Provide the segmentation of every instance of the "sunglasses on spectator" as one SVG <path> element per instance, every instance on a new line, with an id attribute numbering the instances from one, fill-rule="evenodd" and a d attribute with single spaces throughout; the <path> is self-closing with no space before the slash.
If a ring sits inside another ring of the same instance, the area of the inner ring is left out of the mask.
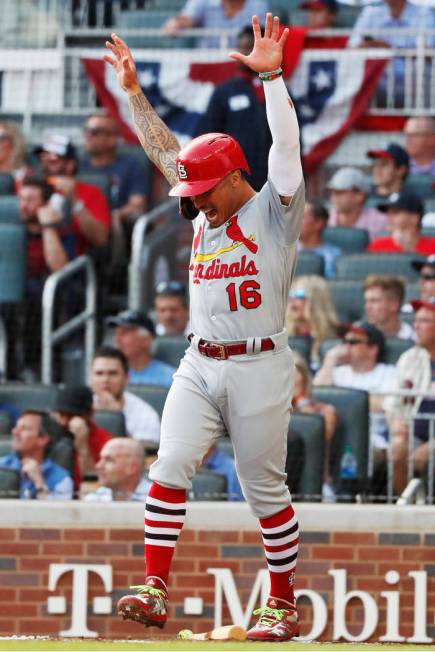
<path id="1" fill-rule="evenodd" d="M 420 273 L 419 278 L 420 276 L 420 279 L 429 281 L 430 280 L 435 280 L 435 273 Z"/>
<path id="2" fill-rule="evenodd" d="M 308 298 L 307 297 L 306 293 L 304 290 L 300 289 L 301 290 L 291 290 L 289 293 L 289 298 L 304 299 Z"/>
<path id="3" fill-rule="evenodd" d="M 85 133 L 91 136 L 95 136 L 107 134 L 112 134 L 112 130 L 106 129 L 102 127 L 85 127 Z"/>
<path id="4" fill-rule="evenodd" d="M 368 342 L 367 340 L 363 340 L 356 338 L 344 338 L 343 342 L 346 344 L 353 346 L 353 345 L 364 344 L 368 344 Z"/>

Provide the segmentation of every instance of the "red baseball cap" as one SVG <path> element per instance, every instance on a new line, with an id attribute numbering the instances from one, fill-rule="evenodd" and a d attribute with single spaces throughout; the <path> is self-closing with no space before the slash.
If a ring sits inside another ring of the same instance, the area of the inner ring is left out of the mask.
<path id="1" fill-rule="evenodd" d="M 427 300 L 411 300 L 411 305 L 414 311 L 415 312 L 416 312 L 421 308 L 427 308 L 427 309 L 435 311 L 435 297 L 432 297 Z"/>

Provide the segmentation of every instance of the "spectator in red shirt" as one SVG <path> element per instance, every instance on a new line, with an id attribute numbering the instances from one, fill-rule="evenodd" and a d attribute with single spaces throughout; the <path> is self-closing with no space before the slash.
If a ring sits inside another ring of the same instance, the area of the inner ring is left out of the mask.
<path id="1" fill-rule="evenodd" d="M 95 465 L 99 460 L 102 447 L 113 438 L 106 430 L 98 426 L 93 419 L 94 414 L 93 405 L 93 393 L 87 386 L 76 385 L 78 386 L 68 386 L 60 390 L 56 399 L 53 409 L 53 416 L 58 423 L 68 429 L 74 438 L 75 458 L 73 477 L 75 491 L 79 490 L 81 481 L 86 473 L 95 471 Z"/>
<path id="2" fill-rule="evenodd" d="M 57 199 L 63 199 L 53 194 L 53 190 L 45 180 L 35 177 L 27 177 L 23 181 L 18 194 L 20 220 L 25 226 L 27 238 L 27 263 L 26 296 L 20 324 L 22 328 L 22 339 L 25 374 L 33 374 L 38 373 L 40 358 L 41 340 L 41 300 L 44 283 L 48 275 L 63 268 L 75 255 L 75 235 L 62 218 Z M 10 334 L 13 342 L 17 334 L 15 330 Z"/>
<path id="3" fill-rule="evenodd" d="M 423 203 L 417 195 L 409 192 L 392 195 L 385 203 L 378 206 L 381 211 L 387 212 L 389 219 L 391 235 L 375 239 L 369 246 L 368 251 L 372 253 L 392 253 L 413 252 L 428 256 L 435 253 L 435 238 L 421 236 L 421 221 L 424 211 Z"/>
<path id="4" fill-rule="evenodd" d="M 76 149 L 67 137 L 60 135 L 52 135 L 45 140 L 43 144 L 35 149 L 35 153 L 39 155 L 42 172 L 52 185 L 70 201 L 73 227 L 78 237 L 78 253 L 83 253 L 89 246 L 100 247 L 107 243 L 111 222 L 110 208 L 104 194 L 95 186 L 74 179 L 77 169 L 77 156 Z"/>

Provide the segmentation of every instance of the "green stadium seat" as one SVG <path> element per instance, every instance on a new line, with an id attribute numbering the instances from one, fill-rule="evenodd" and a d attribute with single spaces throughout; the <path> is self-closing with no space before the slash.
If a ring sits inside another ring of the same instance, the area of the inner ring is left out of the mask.
<path id="1" fill-rule="evenodd" d="M 374 254 L 356 254 L 344 255 L 338 258 L 336 262 L 337 280 L 358 280 L 363 281 L 369 274 L 394 275 L 403 277 L 410 281 L 415 281 L 418 277 L 418 272 L 413 269 L 410 264 L 411 260 L 420 259 L 424 260 L 424 257 L 410 253 L 404 253 L 398 254 L 392 253 L 384 254 L 372 253 Z"/>
<path id="2" fill-rule="evenodd" d="M 325 440 L 324 425 L 324 420 L 322 416 L 314 414 L 293 413 L 290 420 L 290 427 L 299 433 L 303 439 L 305 444 L 305 460 L 300 481 L 299 494 L 302 500 L 310 500 L 321 497 L 323 479 L 324 461 L 324 444 Z"/>
<path id="3" fill-rule="evenodd" d="M 20 474 L 17 470 L 8 468 L 0 468 L 0 499 L 15 499 L 19 498 L 20 478 Z"/>
<path id="4" fill-rule="evenodd" d="M 15 181 L 12 175 L 8 173 L 3 173 L 3 171 L 0 175 L 0 196 L 15 195 Z"/>
<path id="5" fill-rule="evenodd" d="M 357 476 L 360 486 L 366 486 L 368 466 L 369 432 L 369 408 L 368 393 L 361 390 L 327 386 L 318 386 L 313 388 L 313 396 L 315 400 L 322 402 L 333 404 L 337 411 L 339 422 L 331 445 L 331 470 L 336 483 L 339 476 L 339 468 L 342 455 L 346 445 L 350 445 L 357 460 Z"/>
<path id="6" fill-rule="evenodd" d="M 407 192 L 411 192 L 419 196 L 423 200 L 433 198 L 434 192 L 433 188 L 433 184 L 434 180 L 431 174 L 410 174 L 406 179 L 405 183 L 404 188 Z"/>
<path id="7" fill-rule="evenodd" d="M 181 360 L 184 356 L 185 352 L 189 345 L 189 344 L 185 336 L 160 336 L 155 339 L 153 347 L 153 353 L 154 357 L 164 362 L 177 368 Z"/>
<path id="8" fill-rule="evenodd" d="M 12 453 L 13 450 L 12 445 L 12 436 L 10 435 L 2 435 L 0 438 L 0 458 L 8 455 Z"/>
<path id="9" fill-rule="evenodd" d="M 126 436 L 126 432 L 125 419 L 123 414 L 121 411 L 109 410 L 99 410 L 95 412 L 94 419 L 97 425 L 105 430 L 114 437 L 122 437 Z"/>
<path id="10" fill-rule="evenodd" d="M 313 252 L 303 251 L 298 253 L 297 261 L 296 265 L 295 276 L 313 275 L 324 276 L 324 259 L 319 255 Z"/>
<path id="11" fill-rule="evenodd" d="M 0 224 L 19 224 L 19 209 L 18 198 L 14 195 L 5 195 L 0 197 Z"/>
<path id="12" fill-rule="evenodd" d="M 168 390 L 168 388 L 155 385 L 145 385 L 133 384 L 128 386 L 128 391 L 141 398 L 152 406 L 159 414 L 161 417 Z"/>
<path id="13" fill-rule="evenodd" d="M 217 442 L 217 447 L 218 449 L 226 454 L 231 457 L 234 458 L 234 451 L 232 442 L 230 437 L 228 436 L 223 436 L 225 437 L 220 437 Z"/>
<path id="14" fill-rule="evenodd" d="M 0 409 L 0 435 L 5 435 L 10 433 L 13 427 L 12 420 L 9 414 L 6 412 L 1 411 L 1 407 Z"/>
<path id="15" fill-rule="evenodd" d="M 413 299 L 419 298 L 420 294 L 419 284 L 417 283 L 407 283 L 405 289 L 405 303 L 406 303 Z"/>
<path id="16" fill-rule="evenodd" d="M 334 304 L 340 321 L 344 323 L 350 323 L 358 320 L 362 318 L 365 309 L 364 304 L 364 295 L 361 281 L 336 280 L 327 282 L 332 294 Z"/>
<path id="17" fill-rule="evenodd" d="M 25 286 L 27 270 L 27 254 L 26 235 L 24 227 L 19 224 L 10 224 L 0 223 L 0 303 L 18 303 L 22 301 L 24 297 Z"/>
<path id="18" fill-rule="evenodd" d="M 46 385 L 34 383 L 30 384 L 19 382 L 6 382 L 0 384 L 0 403 L 10 404 L 19 408 L 23 411 L 28 410 L 47 411 L 52 409 L 58 390 L 56 385 Z"/>
<path id="19" fill-rule="evenodd" d="M 421 235 L 424 236 L 428 237 L 435 238 L 435 227 L 424 227 L 423 229 L 422 227 Z"/>
<path id="20" fill-rule="evenodd" d="M 341 249 L 344 254 L 364 253 L 369 245 L 369 237 L 368 232 L 364 229 L 336 226 L 338 227 L 326 227 L 323 232 L 322 237 L 323 241 L 335 245 Z"/>
<path id="21" fill-rule="evenodd" d="M 227 481 L 225 476 L 208 470 L 199 470 L 192 480 L 192 488 L 189 493 L 189 499 L 197 501 L 213 501 L 226 500 L 227 486 Z"/>
<path id="22" fill-rule="evenodd" d="M 311 353 L 311 342 L 309 337 L 301 336 L 290 336 L 288 339 L 289 346 L 292 350 L 298 352 L 310 365 Z"/>

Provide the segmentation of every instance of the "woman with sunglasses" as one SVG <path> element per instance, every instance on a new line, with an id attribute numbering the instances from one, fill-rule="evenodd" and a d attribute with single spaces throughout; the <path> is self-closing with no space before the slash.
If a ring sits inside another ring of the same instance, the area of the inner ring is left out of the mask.
<path id="1" fill-rule="evenodd" d="M 286 319 L 286 326 L 290 336 L 306 337 L 310 339 L 311 347 L 310 364 L 313 369 L 317 369 L 319 365 L 319 351 L 320 345 L 324 340 L 337 337 L 339 326 L 339 322 L 327 282 L 319 276 L 311 275 L 297 277 L 294 281 L 289 294 Z"/>

